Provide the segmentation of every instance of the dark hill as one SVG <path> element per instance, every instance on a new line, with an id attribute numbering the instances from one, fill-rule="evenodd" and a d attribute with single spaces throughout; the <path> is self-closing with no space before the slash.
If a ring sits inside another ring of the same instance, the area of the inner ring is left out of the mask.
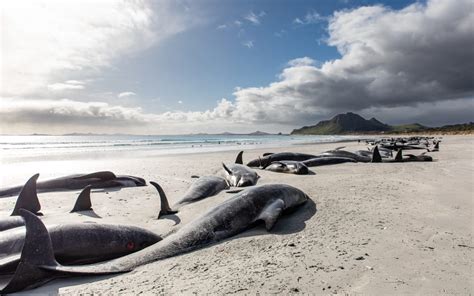
<path id="1" fill-rule="evenodd" d="M 311 134 L 315 135 L 338 134 L 346 134 L 357 133 L 390 131 L 392 127 L 381 122 L 374 118 L 367 120 L 360 116 L 351 112 L 347 112 L 349 113 L 336 115 L 331 120 L 321 121 L 317 124 L 313 126 L 307 126 L 293 130 L 291 134 Z"/>

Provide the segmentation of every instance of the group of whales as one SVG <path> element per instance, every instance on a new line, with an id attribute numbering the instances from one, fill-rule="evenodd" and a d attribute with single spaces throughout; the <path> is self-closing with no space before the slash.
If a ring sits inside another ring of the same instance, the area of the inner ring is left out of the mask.
<path id="1" fill-rule="evenodd" d="M 0 275 L 9 275 L 9 282 L 2 288 L 1 293 L 10 293 L 36 287 L 56 278 L 78 275 L 109 274 L 127 272 L 141 265 L 190 251 L 235 235 L 262 221 L 267 230 L 271 230 L 280 216 L 285 212 L 305 203 L 309 198 L 303 191 L 290 185 L 280 184 L 270 184 L 255 186 L 259 177 L 253 169 L 240 163 L 227 165 L 223 164 L 222 176 L 200 176 L 177 203 L 170 207 L 165 193 L 158 183 L 150 182 L 157 189 L 161 199 L 161 210 L 159 216 L 176 213 L 181 206 L 216 194 L 233 186 L 239 187 L 250 186 L 230 198 L 198 217 L 175 232 L 163 238 L 147 230 L 132 226 L 89 223 L 79 223 L 59 225 L 45 225 L 39 217 L 41 207 L 37 195 L 38 174 L 30 178 L 21 189 L 12 216 L 5 220 L 13 219 L 20 222 L 13 226 L 7 221 L 3 225 L 3 229 L 14 228 L 0 232 Z M 81 192 L 71 212 L 91 210 L 90 191 L 93 185 L 89 184 Z M 104 175 L 105 171 L 87 175 Z M 60 189 L 71 189 L 60 183 Z M 235 162 L 241 162 L 242 152 Z M 50 186 L 47 190 L 58 190 Z M 54 180 L 67 180 L 67 178 L 60 178 Z M 25 227 L 17 227 L 24 223 Z"/>
<path id="2" fill-rule="evenodd" d="M 390 158 L 393 150 L 376 145 L 372 150 L 346 151 L 341 147 L 314 155 L 310 154 L 286 152 L 280 153 L 268 153 L 243 165 L 242 151 L 238 155 L 234 164 L 228 165 L 222 164 L 221 176 L 201 176 L 195 181 L 180 200 L 171 206 L 162 187 L 157 182 L 150 182 L 158 191 L 161 202 L 161 208 L 158 216 L 176 214 L 181 207 L 227 190 L 235 195 L 163 238 L 145 229 L 133 226 L 90 223 L 80 223 L 45 226 L 39 217 L 41 207 L 36 194 L 37 188 L 42 191 L 60 190 L 77 188 L 77 180 L 89 179 L 90 183 L 84 185 L 71 212 L 91 210 L 90 192 L 92 188 L 108 188 L 113 180 L 117 186 L 142 186 L 147 185 L 143 179 L 131 176 L 116 177 L 112 172 L 100 172 L 84 175 L 75 175 L 37 183 L 38 175 L 33 176 L 23 187 L 13 187 L 20 192 L 11 217 L 0 221 L 0 229 L 15 228 L 0 232 L 0 250 L 6 250 L 7 254 L 0 253 L 0 274 L 7 274 L 12 277 L 0 292 L 9 293 L 36 287 L 55 278 L 78 275 L 109 274 L 127 272 L 141 265 L 184 253 L 235 235 L 249 228 L 259 221 L 263 221 L 267 230 L 271 230 L 280 216 L 286 211 L 295 208 L 309 200 L 308 195 L 299 189 L 286 184 L 270 184 L 255 186 L 260 177 L 253 168 L 257 167 L 268 171 L 299 174 L 309 174 L 309 167 L 349 162 L 389 162 L 430 161 L 432 157 L 425 155 L 402 157 L 402 149 L 398 150 L 394 159 Z M 13 189 L 9 188 L 0 192 L 8 195 L 13 194 Z M 232 191 L 229 187 L 249 187 Z"/>

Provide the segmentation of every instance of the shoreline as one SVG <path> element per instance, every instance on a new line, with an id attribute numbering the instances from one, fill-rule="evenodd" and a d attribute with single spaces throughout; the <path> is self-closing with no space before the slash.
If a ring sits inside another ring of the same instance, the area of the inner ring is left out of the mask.
<path id="1" fill-rule="evenodd" d="M 439 152 L 431 153 L 436 161 L 429 163 L 376 164 L 368 163 L 349 163 L 313 168 L 316 175 L 300 176 L 274 173 L 259 170 L 259 184 L 284 183 L 300 188 L 310 196 L 315 205 L 307 204 L 294 212 L 281 218 L 270 232 L 259 226 L 222 242 L 185 254 L 142 266 L 129 273 L 102 277 L 86 277 L 57 280 L 23 294 L 39 293 L 58 294 L 183 294 L 240 294 L 273 293 L 292 294 L 298 292 L 309 294 L 345 293 L 380 294 L 472 294 L 470 280 L 473 264 L 472 185 L 474 137 L 452 136 L 443 139 Z M 224 192 L 182 208 L 178 216 L 181 223 L 168 219 L 155 220 L 160 206 L 156 190 L 151 186 L 114 190 L 94 191 L 92 195 L 93 210 L 101 219 L 79 214 L 67 214 L 79 191 L 39 193 L 45 223 L 84 221 L 138 225 L 163 236 L 181 227 L 210 208 L 228 199 L 230 195 Z M 41 170 L 41 177 L 58 176 L 73 172 L 84 172 L 107 170 L 144 177 L 147 181 L 154 180 L 162 186 L 172 203 L 179 200 L 193 180 L 190 175 L 212 175 L 222 168 L 221 162 L 233 163 L 238 150 L 190 154 L 83 160 L 44 161 L 30 168 L 27 164 L 12 165 L 9 174 L 29 174 L 29 170 Z M 314 153 L 335 148 L 335 143 L 314 144 L 274 148 L 272 152 L 288 151 Z M 14 198 L 0 198 L 0 215 L 7 216 L 14 203 Z M 257 157 L 268 149 L 244 149 L 244 162 Z M 346 143 L 348 150 L 365 149 L 366 144 L 354 142 Z M 471 157 L 466 160 L 466 151 Z"/>

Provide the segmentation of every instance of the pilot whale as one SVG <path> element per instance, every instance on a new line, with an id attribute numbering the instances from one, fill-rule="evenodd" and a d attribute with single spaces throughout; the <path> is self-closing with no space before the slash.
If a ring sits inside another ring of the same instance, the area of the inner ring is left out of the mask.
<path id="1" fill-rule="evenodd" d="M 66 224 L 46 226 L 51 237 L 54 255 L 57 261 L 63 264 L 78 264 L 93 263 L 108 260 L 126 255 L 143 249 L 161 240 L 161 237 L 147 230 L 133 226 L 90 223 L 76 223 L 72 224 Z M 13 273 L 20 260 L 20 254 L 24 245 L 25 233 L 24 227 L 2 233 L 0 237 L 0 274 L 4 274 Z"/>
<path id="2" fill-rule="evenodd" d="M 12 278 L 0 292 L 5 293 L 10 293 L 37 286 L 55 278 L 76 275 L 108 274 L 128 272 L 141 265 L 178 255 L 222 240 L 240 233 L 254 225 L 259 221 L 263 221 L 267 230 L 271 230 L 279 218 L 285 211 L 293 209 L 306 202 L 309 198 L 303 191 L 289 185 L 279 184 L 267 184 L 248 188 L 213 208 L 154 245 L 132 254 L 106 262 L 79 266 L 67 266 L 59 264 L 55 259 L 49 234 L 39 218 L 24 209 L 19 213 L 24 217 L 27 231 L 20 262 Z"/>
<path id="3" fill-rule="evenodd" d="M 112 172 L 108 171 L 102 171 L 100 172 L 96 172 L 89 174 L 78 174 L 37 182 L 37 188 L 38 192 L 45 192 L 65 190 L 73 190 L 82 189 L 88 185 L 90 185 L 94 188 L 126 187 L 146 186 L 146 181 L 142 178 L 134 176 L 124 175 L 116 175 Z M 10 188 L 0 189 L 0 197 L 5 197 L 18 194 L 21 190 L 23 186 L 15 186 Z"/>
<path id="4" fill-rule="evenodd" d="M 157 183 L 152 181 L 150 182 L 157 190 L 159 194 L 161 203 L 161 208 L 159 213 L 158 218 L 164 215 L 174 214 L 178 212 L 178 209 L 184 205 L 215 195 L 221 192 L 221 191 L 229 188 L 227 181 L 223 178 L 216 176 L 202 176 L 193 183 L 189 188 L 182 198 L 171 207 L 170 206 L 166 195 L 164 191 L 161 186 Z"/>
<path id="5" fill-rule="evenodd" d="M 257 182 L 260 177 L 253 169 L 248 166 L 243 164 L 242 155 L 244 151 L 240 151 L 236 158 L 235 163 L 227 166 L 223 163 L 222 163 L 224 174 L 225 179 L 226 179 L 230 186 L 237 187 L 243 187 L 256 185 Z"/>

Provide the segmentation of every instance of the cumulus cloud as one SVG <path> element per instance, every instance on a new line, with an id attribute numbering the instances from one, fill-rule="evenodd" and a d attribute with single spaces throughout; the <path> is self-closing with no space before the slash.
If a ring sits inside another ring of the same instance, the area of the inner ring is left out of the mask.
<path id="1" fill-rule="evenodd" d="M 122 92 L 117 95 L 118 98 L 124 98 L 134 96 L 136 96 L 136 93 L 129 91 L 125 92 Z"/>
<path id="2" fill-rule="evenodd" d="M 400 10 L 395 10 L 382 6 L 374 6 L 336 12 L 329 21 L 329 45 L 336 46 L 342 57 L 338 59 L 327 61 L 318 67 L 313 60 L 307 57 L 292 60 L 279 76 L 279 80 L 264 87 L 252 87 L 237 90 L 234 94 L 236 107 L 233 116 L 255 122 L 271 121 L 281 123 L 296 124 L 305 122 L 340 111 L 358 111 L 373 108 L 386 108 L 413 107 L 423 103 L 432 103 L 460 99 L 472 100 L 474 92 L 474 32 L 472 6 L 469 0 L 453 1 L 432 0 L 424 4 L 417 3 Z"/>
<path id="3" fill-rule="evenodd" d="M 98 70 L 109 66 L 118 57 L 146 48 L 167 37 L 186 29 L 189 24 L 189 18 L 177 8 L 173 1 L 162 1 L 151 3 L 145 0 L 128 1 L 124 0 L 82 1 L 64 1 L 50 0 L 46 1 L 6 0 L 0 2 L 0 8 L 2 12 L 2 23 L 0 34 L 2 38 L 2 85 L 0 89 L 0 97 L 37 95 L 46 90 L 69 90 L 75 88 L 70 84 L 57 84 L 58 76 L 63 79 L 73 72 L 78 77 L 86 77 L 90 75 L 97 75 Z M 159 9 L 152 9 L 155 4 Z"/>
<path id="4" fill-rule="evenodd" d="M 321 64 L 306 56 L 289 61 L 276 80 L 268 85 L 259 87 L 235 88 L 233 100 L 221 99 L 214 108 L 206 111 L 186 112 L 182 111 L 157 114 L 144 113 L 140 108 L 129 108 L 101 103 L 73 103 L 69 101 L 39 106 L 34 102 L 17 105 L 10 103 L 1 105 L 0 123 L 20 121 L 32 114 L 46 121 L 61 117 L 64 121 L 82 118 L 110 122 L 125 122 L 154 127 L 154 131 L 177 133 L 204 131 L 221 131 L 227 127 L 235 129 L 258 125 L 260 130 L 270 126 L 273 131 L 288 131 L 297 125 L 310 124 L 339 112 L 355 111 L 370 117 L 375 116 L 390 123 L 417 122 L 434 125 L 469 120 L 474 106 L 474 36 L 472 5 L 470 0 L 449 1 L 445 0 L 430 0 L 426 4 L 416 3 L 400 10 L 395 10 L 382 6 L 371 6 L 337 12 L 329 19 L 327 44 L 337 47 L 341 57 Z"/>

